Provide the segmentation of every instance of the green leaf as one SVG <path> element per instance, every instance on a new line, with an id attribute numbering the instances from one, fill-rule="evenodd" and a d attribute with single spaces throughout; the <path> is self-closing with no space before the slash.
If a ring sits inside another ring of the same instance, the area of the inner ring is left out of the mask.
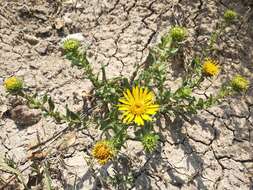
<path id="1" fill-rule="evenodd" d="M 52 112 L 54 111 L 55 107 L 55 105 L 51 97 L 48 98 L 49 111 Z"/>
<path id="2" fill-rule="evenodd" d="M 164 36 L 161 38 L 161 43 L 158 45 L 160 49 L 164 49 L 165 47 L 170 48 L 173 40 L 172 41 L 172 37 L 168 34 Z"/>
<path id="3" fill-rule="evenodd" d="M 101 68 L 102 72 L 102 79 L 105 83 L 107 80 L 106 74 L 105 67 L 103 64 Z"/>
<path id="4" fill-rule="evenodd" d="M 180 48 L 173 48 L 170 50 L 170 54 L 172 54 L 172 55 L 177 53 L 179 49 Z"/>
<path id="5" fill-rule="evenodd" d="M 130 87 L 131 87 L 129 82 L 127 78 L 125 77 L 121 80 L 123 81 L 122 84 L 123 82 L 122 86 L 123 88 L 130 89 Z"/>
<path id="6" fill-rule="evenodd" d="M 188 87 L 181 87 L 183 88 L 179 88 L 176 92 L 177 95 L 182 98 L 185 98 L 190 96 L 192 92 L 192 89 Z"/>
<path id="7" fill-rule="evenodd" d="M 151 49 L 146 60 L 146 64 L 147 63 L 150 65 L 152 65 L 156 60 L 154 55 L 151 51 Z"/>
<path id="8" fill-rule="evenodd" d="M 44 95 L 42 101 L 43 105 L 44 104 L 48 101 L 48 96 L 46 95 Z"/>
<path id="9" fill-rule="evenodd" d="M 47 168 L 46 164 L 44 164 L 44 176 L 43 174 L 44 178 L 43 182 L 44 180 L 44 185 L 46 189 L 47 190 L 53 190 L 52 185 L 52 180 L 50 176 L 50 174 L 48 170 L 48 166 Z"/>
<path id="10" fill-rule="evenodd" d="M 110 92 L 111 94 L 115 94 L 116 92 L 115 88 L 110 88 Z"/>
<path id="11" fill-rule="evenodd" d="M 203 109 L 204 107 L 204 101 L 201 97 L 198 101 L 197 106 L 198 108 Z"/>
<path id="12" fill-rule="evenodd" d="M 195 58 L 191 61 L 193 62 L 191 63 L 193 68 L 201 67 L 200 59 L 199 58 Z"/>
<path id="13" fill-rule="evenodd" d="M 24 186 L 25 188 L 26 186 L 24 176 L 22 174 L 18 169 L 12 167 L 6 163 L 6 158 L 5 158 L 0 155 L 0 170 L 10 173 L 15 174 L 18 178 L 18 179 Z"/>
<path id="14" fill-rule="evenodd" d="M 72 120 L 80 120 L 80 118 L 78 114 L 73 112 L 74 111 L 69 110 L 68 106 L 66 106 L 66 117 Z"/>

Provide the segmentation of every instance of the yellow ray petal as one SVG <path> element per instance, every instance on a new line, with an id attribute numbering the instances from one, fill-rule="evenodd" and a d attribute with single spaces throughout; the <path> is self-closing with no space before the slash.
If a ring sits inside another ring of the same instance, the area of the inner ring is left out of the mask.
<path id="1" fill-rule="evenodd" d="M 159 109 L 159 105 L 158 104 L 155 104 L 147 106 L 148 110 L 150 108 L 155 108 Z"/>
<path id="2" fill-rule="evenodd" d="M 126 92 L 123 92 L 124 97 L 125 97 L 128 102 L 131 102 L 131 98 L 128 96 Z"/>
<path id="3" fill-rule="evenodd" d="M 155 103 L 151 100 L 150 100 L 146 102 L 144 101 L 145 106 L 148 107 L 149 105 L 153 105 Z"/>
<path id="4" fill-rule="evenodd" d="M 145 86 L 143 94 L 144 98 L 148 93 L 148 90 Z"/>
<path id="5" fill-rule="evenodd" d="M 127 123 L 128 121 L 128 120 L 132 115 L 130 112 L 129 115 L 128 113 L 124 119 L 123 118 L 123 123 Z"/>
<path id="6" fill-rule="evenodd" d="M 143 97 L 143 88 L 139 88 L 139 98 L 142 99 L 143 99 L 144 95 Z"/>
<path id="7" fill-rule="evenodd" d="M 151 109 L 147 109 L 145 113 L 147 114 L 154 115 L 158 110 L 158 108 L 149 108 Z"/>
<path id="8" fill-rule="evenodd" d="M 130 102 L 123 98 L 120 98 L 119 101 L 124 104 L 131 105 Z"/>
<path id="9" fill-rule="evenodd" d="M 139 90 L 137 85 L 135 88 L 134 86 L 132 91 L 133 95 L 135 101 L 139 101 Z"/>
<path id="10" fill-rule="evenodd" d="M 129 111 L 125 111 L 122 115 L 124 117 L 130 113 Z"/>
<path id="11" fill-rule="evenodd" d="M 145 105 L 149 105 L 154 104 L 154 98 L 152 96 L 146 95 L 144 99 L 144 101 Z"/>
<path id="12" fill-rule="evenodd" d="M 140 125 L 144 125 L 144 122 L 142 118 L 140 118 L 142 117 L 138 115 L 134 118 L 136 119 L 134 120 L 136 124 Z"/>
<path id="13" fill-rule="evenodd" d="M 152 121 L 152 118 L 148 115 L 146 114 L 142 114 L 141 116 L 143 119 L 148 121 Z"/>
<path id="14" fill-rule="evenodd" d="M 129 98 L 131 103 L 135 102 L 134 101 L 134 99 L 133 95 L 132 95 L 130 90 L 128 88 L 127 90 L 127 94 Z"/>
<path id="15" fill-rule="evenodd" d="M 132 120 L 133 122 L 133 120 L 135 116 L 134 114 L 128 114 L 131 116 L 129 117 L 127 122 L 130 123 Z"/>
<path id="16" fill-rule="evenodd" d="M 126 111 L 130 109 L 130 108 L 131 107 L 122 105 L 120 106 L 119 106 L 118 110 L 122 111 Z"/>

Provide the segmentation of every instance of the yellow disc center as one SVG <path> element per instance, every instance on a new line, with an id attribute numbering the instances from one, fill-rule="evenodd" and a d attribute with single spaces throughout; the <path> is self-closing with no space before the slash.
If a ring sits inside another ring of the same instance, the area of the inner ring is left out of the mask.
<path id="1" fill-rule="evenodd" d="M 97 151 L 97 155 L 96 156 L 100 159 L 105 159 L 109 156 L 110 152 L 108 148 L 109 147 L 107 147 L 103 145 L 99 147 Z"/>
<path id="2" fill-rule="evenodd" d="M 131 112 L 137 115 L 140 115 L 144 113 L 145 112 L 144 108 L 144 104 L 140 102 L 138 102 L 134 104 L 131 109 Z"/>

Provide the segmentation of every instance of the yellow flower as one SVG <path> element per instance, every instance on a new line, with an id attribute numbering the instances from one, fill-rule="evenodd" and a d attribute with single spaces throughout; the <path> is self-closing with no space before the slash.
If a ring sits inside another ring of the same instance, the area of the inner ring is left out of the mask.
<path id="1" fill-rule="evenodd" d="M 22 80 L 18 79 L 18 78 L 14 76 L 12 77 L 7 78 L 4 82 L 4 85 L 7 91 L 12 93 L 20 91 L 23 87 L 23 83 Z"/>
<path id="2" fill-rule="evenodd" d="M 214 60 L 207 58 L 204 63 L 202 67 L 202 70 L 203 74 L 207 75 L 208 76 L 213 76 L 218 75 L 218 74 L 220 70 L 220 69 L 217 62 Z"/>
<path id="3" fill-rule="evenodd" d="M 92 153 L 93 157 L 97 159 L 100 164 L 103 165 L 105 164 L 111 159 L 115 156 L 115 149 L 110 141 L 106 140 L 101 140 L 96 143 L 92 151 Z"/>
<path id="4" fill-rule="evenodd" d="M 234 76 L 231 82 L 231 84 L 234 90 L 239 91 L 246 91 L 248 89 L 249 85 L 249 81 L 247 79 L 240 75 L 236 75 L 235 78 Z"/>
<path id="5" fill-rule="evenodd" d="M 150 91 L 149 92 L 147 88 L 142 88 L 134 87 L 132 90 L 132 94 L 128 88 L 124 93 L 123 91 L 124 97 L 119 99 L 119 102 L 123 103 L 119 105 L 119 110 L 123 112 L 123 116 L 122 114 L 124 124 L 125 123 L 129 123 L 133 121 L 137 124 L 140 125 L 144 125 L 144 120 L 151 121 L 153 121 L 152 120 L 151 116 L 155 114 L 159 109 L 159 105 L 153 103 L 155 98 L 154 93 Z"/>

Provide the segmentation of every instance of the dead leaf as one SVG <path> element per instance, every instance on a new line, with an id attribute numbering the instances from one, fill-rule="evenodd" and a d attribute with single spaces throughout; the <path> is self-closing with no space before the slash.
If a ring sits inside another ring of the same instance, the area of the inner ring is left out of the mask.
<path id="1" fill-rule="evenodd" d="M 45 157 L 46 159 L 46 157 L 48 154 L 48 152 L 43 151 L 45 152 L 41 151 L 34 151 L 36 152 L 32 152 L 30 156 L 28 156 L 28 159 L 33 160 L 43 160 Z"/>

